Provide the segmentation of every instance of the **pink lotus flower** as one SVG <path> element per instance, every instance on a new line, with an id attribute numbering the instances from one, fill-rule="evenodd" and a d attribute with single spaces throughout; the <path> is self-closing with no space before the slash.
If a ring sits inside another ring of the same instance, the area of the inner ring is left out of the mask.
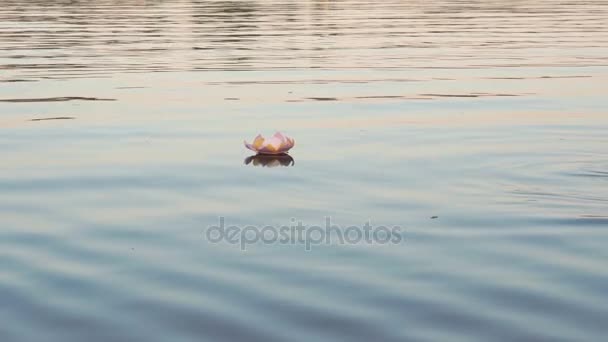
<path id="1" fill-rule="evenodd" d="M 245 140 L 245 145 L 247 148 L 260 154 L 281 154 L 285 153 L 292 148 L 295 144 L 295 140 L 291 138 L 286 136 L 279 132 L 276 132 L 271 138 L 267 139 L 260 135 L 255 138 L 252 144 L 248 144 Z"/>

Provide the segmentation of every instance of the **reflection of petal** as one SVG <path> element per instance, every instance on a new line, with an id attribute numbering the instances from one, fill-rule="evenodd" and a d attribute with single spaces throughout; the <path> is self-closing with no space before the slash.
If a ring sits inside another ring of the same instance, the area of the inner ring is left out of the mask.
<path id="1" fill-rule="evenodd" d="M 258 154 L 247 157 L 244 162 L 247 166 L 250 164 L 254 166 L 270 167 L 287 166 L 291 166 L 295 165 L 295 161 L 290 155 L 286 154 Z"/>

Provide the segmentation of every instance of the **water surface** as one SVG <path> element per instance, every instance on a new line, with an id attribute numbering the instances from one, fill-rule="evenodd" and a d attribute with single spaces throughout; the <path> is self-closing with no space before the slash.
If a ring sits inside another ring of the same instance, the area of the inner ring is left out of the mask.
<path id="1" fill-rule="evenodd" d="M 211 1 L 3 1 L 0 12 L 0 341 L 109 341 L 292 340 L 296 341 L 375 340 L 455 341 L 520 340 L 600 341 L 608 332 L 608 229 L 608 108 L 605 87 L 608 82 L 608 4 L 604 1 Z M 402 244 L 320 245 L 307 252 L 303 245 L 257 244 L 243 252 L 235 244 L 209 244 L 204 233 L 221 216 L 234 225 L 286 225 L 293 219 L 321 226 L 327 217 L 342 227 L 366 223 L 403 226 Z M 281 129 L 298 140 L 289 160 L 250 159 L 241 141 Z"/>

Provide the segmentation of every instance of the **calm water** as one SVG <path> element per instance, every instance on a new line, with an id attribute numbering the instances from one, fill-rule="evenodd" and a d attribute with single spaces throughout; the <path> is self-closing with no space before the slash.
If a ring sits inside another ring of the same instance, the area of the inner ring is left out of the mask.
<path id="1" fill-rule="evenodd" d="M 608 185 L 608 2 L 604 1 L 186 1 L 0 1 L 0 341 L 131 341 L 272 340 L 317 341 L 354 340 L 477 341 L 500 340 L 601 341 L 608 333 Z M 366 223 L 403 227 L 400 244 L 318 245 L 307 252 L 302 244 L 254 244 L 245 251 L 230 243 L 209 244 L 206 231 L 222 216 L 229 225 L 290 225 L 292 218 L 308 225 L 323 225 L 327 216 L 343 228 Z M 298 140 L 289 160 L 251 160 L 241 141 L 282 129 Z"/>

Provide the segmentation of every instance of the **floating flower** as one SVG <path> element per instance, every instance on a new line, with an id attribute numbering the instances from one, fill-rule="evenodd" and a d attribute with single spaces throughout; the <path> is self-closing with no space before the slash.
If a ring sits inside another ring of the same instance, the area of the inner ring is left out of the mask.
<path id="1" fill-rule="evenodd" d="M 247 148 L 260 154 L 281 154 L 285 153 L 292 148 L 295 144 L 295 140 L 291 138 L 286 136 L 279 132 L 276 132 L 271 138 L 267 139 L 260 135 L 255 138 L 252 144 L 248 144 L 245 140 L 245 145 Z"/>

